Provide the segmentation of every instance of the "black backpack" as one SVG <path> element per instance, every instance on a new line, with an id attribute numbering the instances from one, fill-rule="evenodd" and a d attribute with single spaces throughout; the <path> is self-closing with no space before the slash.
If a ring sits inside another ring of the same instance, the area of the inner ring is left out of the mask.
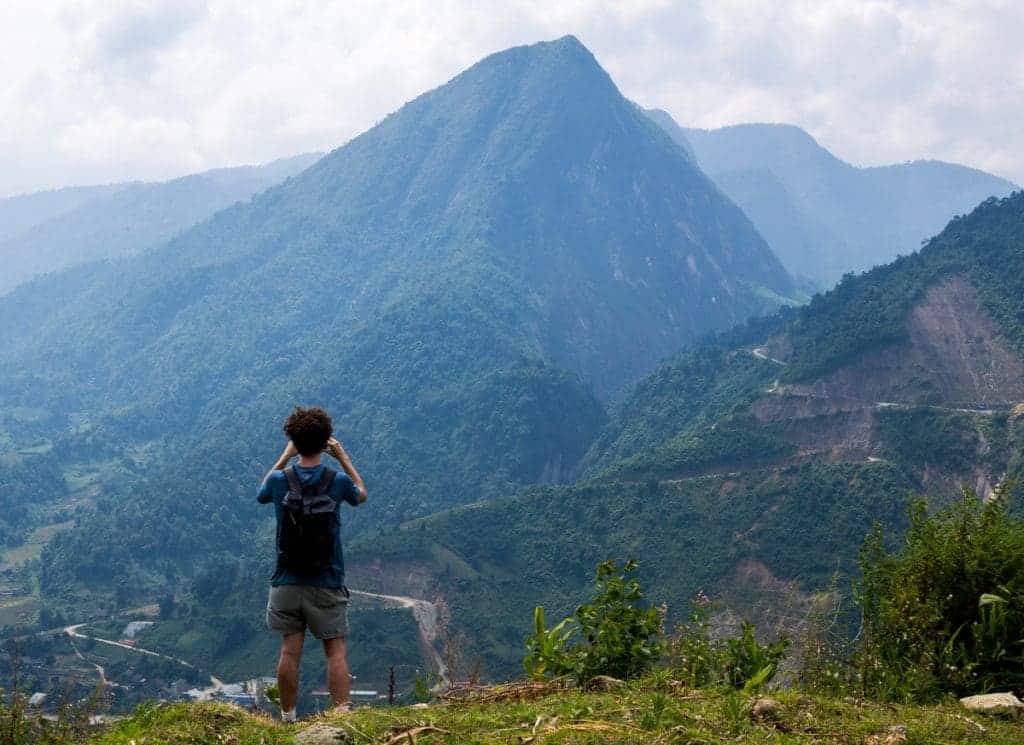
<path id="1" fill-rule="evenodd" d="M 284 472 L 290 488 L 282 503 L 282 511 L 278 529 L 278 565 L 297 575 L 304 576 L 313 576 L 321 574 L 331 566 L 338 529 L 336 514 L 337 502 L 329 497 L 328 493 L 336 475 L 335 471 L 326 467 L 316 483 L 301 484 L 294 467 L 287 467 Z"/>

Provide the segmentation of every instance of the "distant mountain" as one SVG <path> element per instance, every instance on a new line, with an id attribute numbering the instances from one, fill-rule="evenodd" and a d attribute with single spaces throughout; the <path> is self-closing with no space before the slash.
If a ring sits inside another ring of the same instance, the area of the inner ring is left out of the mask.
<path id="1" fill-rule="evenodd" d="M 982 494 L 1024 466 L 1024 192 L 1006 199 L 986 201 L 967 217 L 955 220 L 919 253 L 844 282 L 809 304 L 712 339 L 663 364 L 622 399 L 586 458 L 582 478 L 573 486 L 526 489 L 515 496 L 442 513 L 357 542 L 349 551 L 353 587 L 442 599 L 453 615 L 451 633 L 464 632 L 497 678 L 514 670 L 523 654 L 518 642 L 529 632 L 534 604 L 547 604 L 551 618 L 570 610 L 587 592 L 592 565 L 608 557 L 638 557 L 653 602 L 666 602 L 676 619 L 699 589 L 736 610 L 772 619 L 800 610 L 837 570 L 845 573 L 840 589 L 848 588 L 856 553 L 873 520 L 903 526 L 908 495 L 918 491 L 941 503 L 962 483 Z"/>
<path id="2" fill-rule="evenodd" d="M 873 168 L 857 168 L 835 157 L 799 127 L 775 124 L 747 124 L 710 130 L 680 128 L 665 111 L 655 110 L 646 113 L 694 155 L 697 163 L 746 213 L 792 274 L 803 276 L 824 289 L 833 285 L 847 272 L 861 272 L 917 250 L 923 240 L 938 232 L 953 216 L 965 213 L 989 196 L 1005 197 L 1016 187 L 1012 183 L 975 169 L 936 161 L 920 161 Z"/>
<path id="3" fill-rule="evenodd" d="M 0 243 L 45 221 L 66 213 L 87 202 L 107 196 L 126 187 L 125 182 L 117 184 L 71 187 L 9 197 L 0 199 Z"/>
<path id="4" fill-rule="evenodd" d="M 112 592 L 141 596 L 154 592 L 154 572 L 171 583 L 199 570 L 196 557 L 235 557 L 269 516 L 251 503 L 254 486 L 281 446 L 280 421 L 295 402 L 325 404 L 370 486 L 371 506 L 352 517 L 352 529 L 398 522 L 535 483 L 563 483 L 575 478 L 581 458 L 606 420 L 603 403 L 614 390 L 648 372 L 664 357 L 711 330 L 726 328 L 786 301 L 792 281 L 751 224 L 656 126 L 623 97 L 590 53 L 573 37 L 495 54 L 408 105 L 295 177 L 135 258 L 89 264 L 24 284 L 0 301 L 0 426 L 7 455 L 59 463 L 74 504 L 88 507 L 44 554 L 42 584 L 50 599 L 74 597 L 78 613 Z"/>
<path id="5" fill-rule="evenodd" d="M 0 200 L 0 259 L 6 268 L 0 279 L 0 295 L 37 275 L 55 271 L 89 261 L 131 255 L 158 245 L 215 213 L 302 171 L 318 159 L 320 154 L 304 154 L 262 165 L 213 170 L 164 182 L 146 183 L 138 182 L 91 187 L 77 187 Z"/>
<path id="6" fill-rule="evenodd" d="M 697 163 L 696 155 L 687 137 L 685 132 L 671 116 L 668 112 L 660 109 L 648 109 L 643 112 L 670 136 L 672 140 L 682 148 L 692 162 Z"/>

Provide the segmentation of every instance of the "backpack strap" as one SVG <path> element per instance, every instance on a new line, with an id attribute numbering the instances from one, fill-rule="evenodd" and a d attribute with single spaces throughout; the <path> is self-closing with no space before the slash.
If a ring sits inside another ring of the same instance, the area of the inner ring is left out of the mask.
<path id="1" fill-rule="evenodd" d="M 283 470 L 289 485 L 289 493 L 297 496 L 301 498 L 302 492 L 302 486 L 295 470 L 293 466 L 290 466 Z"/>
<path id="2" fill-rule="evenodd" d="M 319 496 L 326 495 L 330 489 L 338 472 L 330 468 L 325 466 L 320 478 L 317 490 L 317 495 Z"/>

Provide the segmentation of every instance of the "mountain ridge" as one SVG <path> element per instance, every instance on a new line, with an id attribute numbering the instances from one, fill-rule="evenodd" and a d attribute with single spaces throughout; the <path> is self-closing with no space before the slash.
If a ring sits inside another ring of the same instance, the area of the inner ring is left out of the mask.
<path id="1" fill-rule="evenodd" d="M 165 242 L 176 234 L 207 218 L 219 210 L 241 201 L 303 170 L 318 158 L 319 154 L 301 154 L 262 165 L 215 169 L 163 182 L 129 182 L 107 186 L 83 187 L 0 200 L 0 219 L 8 217 L 8 228 L 0 230 L 0 256 L 6 263 L 8 271 L 0 281 L 0 295 L 39 275 L 98 260 L 115 258 L 140 253 Z M 34 215 L 30 206 L 38 202 Z"/>
<path id="2" fill-rule="evenodd" d="M 881 166 L 861 167 L 851 165 L 821 146 L 807 131 L 793 125 L 778 123 L 748 123 L 713 129 L 682 128 L 666 112 L 653 113 L 653 118 L 678 140 L 685 140 L 697 162 L 726 193 L 740 205 L 792 273 L 802 276 L 824 289 L 833 285 L 846 273 L 863 271 L 916 251 L 923 241 L 939 231 L 952 216 L 968 212 L 989 196 L 1004 197 L 1017 188 L 1012 182 L 967 166 L 933 160 L 921 160 Z"/>

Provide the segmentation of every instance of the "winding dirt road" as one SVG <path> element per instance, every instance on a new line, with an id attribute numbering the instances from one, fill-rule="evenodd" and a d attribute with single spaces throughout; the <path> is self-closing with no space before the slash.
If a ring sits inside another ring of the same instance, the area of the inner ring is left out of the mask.
<path id="1" fill-rule="evenodd" d="M 194 669 L 193 665 L 182 659 L 160 653 L 154 651 L 112 640 L 86 635 L 79 632 L 78 629 L 89 624 L 86 623 L 81 623 L 69 626 L 63 628 L 63 632 L 73 638 L 86 639 L 138 653 L 155 657 L 169 660 L 181 665 Z"/>
<path id="2" fill-rule="evenodd" d="M 382 594 L 349 589 L 352 596 L 363 597 L 410 610 L 417 625 L 421 643 L 430 655 L 437 669 L 438 681 L 437 688 L 446 688 L 449 684 L 449 669 L 443 658 L 434 645 L 441 631 L 439 613 L 436 605 L 428 601 L 409 597 Z M 118 685 L 107 679 L 103 667 L 86 659 L 74 644 L 73 639 L 89 640 L 128 651 L 167 660 L 191 669 L 197 669 L 194 665 L 185 660 L 134 645 L 81 633 L 78 629 L 90 625 L 87 623 L 77 623 L 58 630 L 71 638 L 76 655 L 83 660 L 93 665 L 104 685 Z M 211 686 L 201 691 L 209 695 L 222 688 L 226 684 L 211 675 Z M 44 633 L 53 633 L 57 630 L 52 630 Z"/>
<path id="3" fill-rule="evenodd" d="M 419 633 L 422 644 L 429 652 L 437 667 L 438 681 L 437 688 L 447 688 L 449 684 L 449 670 L 443 658 L 434 646 L 440 631 L 439 615 L 437 606 L 430 602 L 425 600 L 402 596 L 387 595 L 350 589 L 350 595 L 364 597 L 410 609 L 419 629 Z"/>

